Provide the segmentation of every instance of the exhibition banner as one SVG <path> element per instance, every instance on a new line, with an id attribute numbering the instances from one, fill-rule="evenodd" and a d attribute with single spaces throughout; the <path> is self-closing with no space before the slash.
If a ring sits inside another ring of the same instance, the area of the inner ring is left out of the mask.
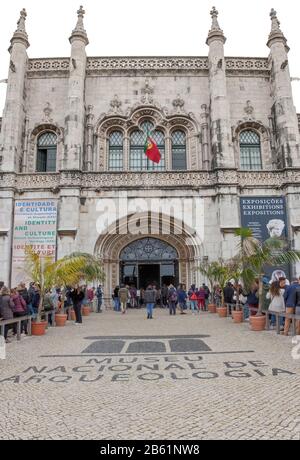
<path id="1" fill-rule="evenodd" d="M 285 197 L 267 196 L 255 197 L 244 197 L 240 198 L 241 222 L 242 227 L 250 228 L 253 232 L 254 237 L 263 242 L 270 238 L 276 237 L 281 239 L 286 242 L 286 247 L 288 247 L 288 233 Z M 272 278 L 273 280 L 283 275 L 289 276 L 289 268 L 285 266 L 286 267 L 266 267 L 266 274 Z M 281 273 L 283 270 L 284 274 Z"/>
<path id="2" fill-rule="evenodd" d="M 14 215 L 14 227 L 12 257 L 12 269 L 11 286 L 15 287 L 21 282 L 29 282 L 28 276 L 25 271 L 25 250 L 26 246 L 31 246 L 34 251 L 44 256 L 50 256 L 54 261 L 56 257 L 57 221 L 57 200 L 19 200 L 15 202 Z"/>

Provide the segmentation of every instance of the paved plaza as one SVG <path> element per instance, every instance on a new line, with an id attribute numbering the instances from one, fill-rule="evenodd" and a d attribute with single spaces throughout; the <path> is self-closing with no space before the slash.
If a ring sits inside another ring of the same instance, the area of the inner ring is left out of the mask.
<path id="1" fill-rule="evenodd" d="M 155 310 L 154 320 L 146 320 L 144 311 L 130 310 L 126 316 L 110 311 L 85 317 L 82 327 L 69 322 L 65 328 L 50 328 L 45 336 L 24 338 L 19 343 L 15 341 L 7 346 L 7 359 L 0 361 L 0 393 L 1 401 L 0 438 L 11 439 L 166 439 L 193 440 L 208 439 L 300 439 L 300 434 L 300 362 L 297 358 L 297 348 L 290 337 L 277 336 L 274 331 L 258 333 L 250 332 L 248 322 L 238 326 L 229 319 L 222 319 L 207 313 L 196 316 L 192 314 L 169 316 L 167 310 Z"/>

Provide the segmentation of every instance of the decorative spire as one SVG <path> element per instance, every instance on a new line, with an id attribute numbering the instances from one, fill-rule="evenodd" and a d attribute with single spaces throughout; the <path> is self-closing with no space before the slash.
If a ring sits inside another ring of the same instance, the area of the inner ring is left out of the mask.
<path id="1" fill-rule="evenodd" d="M 21 42 L 25 44 L 25 45 L 27 49 L 30 45 L 28 40 L 28 36 L 26 30 L 25 23 L 27 15 L 25 8 L 23 8 L 20 12 L 20 17 L 17 23 L 17 28 L 11 40 L 11 47 L 15 42 Z M 10 46 L 9 52 L 11 50 Z"/>
<path id="2" fill-rule="evenodd" d="M 290 50 L 289 49 L 287 45 L 287 41 L 283 33 L 280 28 L 280 22 L 277 17 L 277 12 L 272 8 L 270 13 L 271 23 L 271 31 L 268 39 L 267 46 L 270 47 L 274 41 L 274 40 L 283 42 L 288 52 Z"/>
<path id="3" fill-rule="evenodd" d="M 71 44 L 74 39 L 80 39 L 84 41 L 87 46 L 89 42 L 86 31 L 84 27 L 83 19 L 85 14 L 85 9 L 84 11 L 82 4 L 77 12 L 78 18 L 77 23 L 74 30 L 72 32 L 72 36 L 71 34 L 70 40 Z"/>
<path id="4" fill-rule="evenodd" d="M 211 43 L 212 39 L 221 39 L 225 44 L 226 39 L 223 33 L 223 31 L 220 27 L 218 21 L 218 15 L 219 13 L 215 7 L 213 6 L 211 12 L 210 10 L 210 14 L 212 18 L 212 23 L 211 28 L 208 34 L 207 42 L 205 42 L 209 45 Z"/>

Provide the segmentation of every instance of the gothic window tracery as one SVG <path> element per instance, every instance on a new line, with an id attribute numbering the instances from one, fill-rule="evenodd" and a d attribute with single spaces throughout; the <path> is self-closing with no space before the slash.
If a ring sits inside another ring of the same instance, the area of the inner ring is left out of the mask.
<path id="1" fill-rule="evenodd" d="M 262 169 L 261 148 L 261 144 L 260 137 L 256 131 L 252 130 L 245 130 L 240 133 L 240 169 L 245 170 L 258 170 Z"/>
<path id="2" fill-rule="evenodd" d="M 109 165 L 109 170 L 114 171 L 121 171 L 123 168 L 123 150 L 124 140 L 123 133 L 120 131 L 114 131 L 110 133 L 108 144 L 109 156 L 108 167 Z"/>
<path id="3" fill-rule="evenodd" d="M 47 131 L 38 136 L 37 143 L 37 159 L 36 168 L 37 172 L 56 172 L 57 147 L 57 136 L 53 131 Z"/>
<path id="4" fill-rule="evenodd" d="M 185 170 L 187 169 L 186 146 L 186 135 L 184 131 L 180 130 L 175 130 L 172 134 L 172 169 L 175 170 Z"/>
<path id="5" fill-rule="evenodd" d="M 145 261 L 149 260 L 154 261 L 173 261 L 178 259 L 178 254 L 175 248 L 174 248 L 165 242 L 161 240 L 153 238 L 144 238 L 139 240 L 135 241 L 127 246 L 123 249 L 120 255 L 120 259 L 124 262 L 136 261 Z"/>
<path id="6" fill-rule="evenodd" d="M 152 122 L 145 120 L 140 126 L 140 130 L 135 130 L 131 133 L 130 140 L 129 169 L 135 171 L 160 171 L 165 169 L 165 137 L 164 133 L 160 130 L 154 130 L 154 126 Z M 161 160 L 159 164 L 156 164 L 149 160 L 145 154 L 144 150 L 147 134 L 153 139 L 161 153 Z"/>

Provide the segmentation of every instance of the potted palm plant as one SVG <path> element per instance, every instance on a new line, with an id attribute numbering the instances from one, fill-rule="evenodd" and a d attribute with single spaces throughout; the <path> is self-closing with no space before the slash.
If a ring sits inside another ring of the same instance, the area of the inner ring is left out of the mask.
<path id="1" fill-rule="evenodd" d="M 37 253 L 29 246 L 26 249 L 26 269 L 29 276 L 34 282 L 40 286 L 40 298 L 36 320 L 32 323 L 32 335 L 44 335 L 47 322 L 42 321 L 42 315 L 45 292 L 56 286 L 73 286 L 78 283 L 83 279 L 87 281 L 91 281 L 96 280 L 103 281 L 105 277 L 100 261 L 95 257 L 89 254 L 81 253 L 74 253 L 54 262 L 51 257 L 43 257 Z M 58 326 L 64 326 L 68 316 L 63 313 L 59 313 L 54 317 Z"/>
<path id="2" fill-rule="evenodd" d="M 264 268 L 268 266 L 284 265 L 300 261 L 300 252 L 298 251 L 286 249 L 286 243 L 281 239 L 274 237 L 270 238 L 264 242 L 262 242 L 253 237 L 253 233 L 251 229 L 245 228 L 240 228 L 235 231 L 236 236 L 240 238 L 240 257 L 243 264 L 242 277 L 246 286 L 250 286 L 257 278 L 258 282 L 258 296 L 259 302 L 257 316 L 251 316 L 250 321 L 251 329 L 255 331 L 260 331 L 265 329 L 266 318 L 262 311 L 263 303 L 263 284 Z"/>
<path id="3" fill-rule="evenodd" d="M 215 265 L 214 271 L 214 275 L 215 279 L 219 286 L 221 290 L 221 305 L 218 309 L 217 307 L 217 312 L 220 317 L 227 317 L 227 308 L 225 304 L 224 297 L 224 289 L 226 285 L 226 284 L 231 277 L 231 268 L 229 263 L 225 263 L 221 258 Z"/>

